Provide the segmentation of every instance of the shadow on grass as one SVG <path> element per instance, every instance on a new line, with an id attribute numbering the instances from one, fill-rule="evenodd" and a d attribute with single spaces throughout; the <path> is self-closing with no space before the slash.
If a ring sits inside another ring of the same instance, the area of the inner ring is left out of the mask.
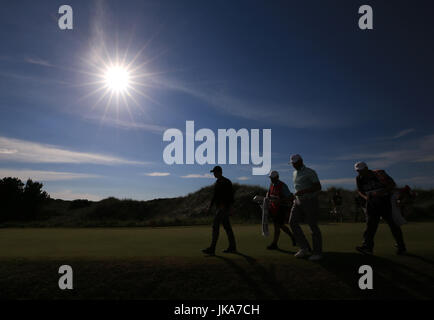
<path id="1" fill-rule="evenodd" d="M 250 289 L 253 293 L 256 299 L 262 299 L 267 296 L 265 292 L 261 287 L 253 278 L 249 276 L 247 271 L 242 267 L 235 263 L 232 259 L 225 257 L 217 255 L 215 255 L 215 257 L 222 260 L 232 268 Z"/>
<path id="2" fill-rule="evenodd" d="M 275 250 L 277 251 L 291 255 L 295 254 L 296 252 L 294 251 L 286 250 L 278 248 L 278 249 Z"/>
<path id="3" fill-rule="evenodd" d="M 417 255 L 411 253 L 407 253 L 406 256 L 421 260 L 422 261 L 428 264 L 430 264 L 434 266 L 434 261 Z"/>
<path id="4" fill-rule="evenodd" d="M 240 252 L 237 252 L 233 254 L 240 256 L 246 260 L 248 264 L 252 267 L 253 273 L 261 280 L 255 282 L 255 280 L 247 274 L 251 272 L 243 268 L 238 265 L 231 259 L 221 256 L 215 256 L 224 261 L 239 274 L 239 275 L 247 284 L 252 290 L 255 294 L 255 297 L 259 299 L 288 299 L 289 295 L 287 291 L 283 285 L 277 280 L 276 276 L 276 272 L 274 264 L 271 264 L 269 271 L 265 267 L 258 263 L 256 259 Z M 268 287 L 272 295 L 268 294 L 263 288 L 264 286 Z"/>
<path id="5" fill-rule="evenodd" d="M 428 299 L 432 296 L 433 284 L 433 280 L 431 276 L 397 262 L 389 260 L 385 258 L 354 253 L 328 252 L 323 260 L 316 262 L 322 267 L 352 288 L 355 288 L 355 292 L 360 298 L 369 299 Z M 358 272 L 360 265 L 370 265 L 373 270 L 373 290 L 358 290 L 358 281 L 361 276 Z"/>

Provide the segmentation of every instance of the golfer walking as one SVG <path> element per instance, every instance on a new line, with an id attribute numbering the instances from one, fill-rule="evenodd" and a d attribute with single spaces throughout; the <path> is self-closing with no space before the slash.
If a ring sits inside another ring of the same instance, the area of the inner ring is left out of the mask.
<path id="1" fill-rule="evenodd" d="M 363 235 L 363 245 L 356 247 L 356 250 L 365 254 L 372 254 L 374 245 L 374 237 L 378 227 L 381 217 L 386 221 L 389 226 L 396 243 L 397 250 L 396 253 L 400 255 L 406 253 L 406 249 L 401 228 L 393 219 L 392 214 L 391 194 L 396 185 L 392 178 L 386 174 L 384 170 L 370 170 L 365 162 L 357 162 L 354 167 L 358 174 L 356 178 L 357 187 L 359 195 L 366 201 L 366 211 L 367 221 L 366 229 Z"/>
<path id="2" fill-rule="evenodd" d="M 319 191 L 321 190 L 321 184 L 315 171 L 305 166 L 300 155 L 296 154 L 291 156 L 290 161 L 295 170 L 293 174 L 293 178 L 295 193 L 295 199 L 291 211 L 290 219 L 289 223 L 296 241 L 300 249 L 294 256 L 298 258 L 305 258 L 310 255 L 309 260 L 315 261 L 322 259 L 322 237 L 321 232 L 318 226 L 318 217 L 319 213 L 318 198 Z M 309 244 L 300 226 L 304 217 L 312 232 L 313 253 L 311 253 Z"/>
<path id="3" fill-rule="evenodd" d="M 222 169 L 220 166 L 216 166 L 209 172 L 212 172 L 217 180 L 214 186 L 214 194 L 209 207 L 210 211 L 215 204 L 216 208 L 216 213 L 212 227 L 212 241 L 210 247 L 202 250 L 203 253 L 207 254 L 214 255 L 217 242 L 219 235 L 220 224 L 222 224 L 227 234 L 229 242 L 229 247 L 222 252 L 229 253 L 236 252 L 236 244 L 235 239 L 229 218 L 232 205 L 234 200 L 233 197 L 233 189 L 231 181 L 222 175 Z"/>
<path id="4" fill-rule="evenodd" d="M 266 248 L 270 250 L 278 250 L 278 242 L 280 235 L 280 230 L 284 231 L 291 239 L 294 246 L 296 245 L 296 241 L 288 227 L 284 224 L 288 223 L 288 219 L 290 207 L 290 200 L 292 200 L 292 195 L 287 185 L 279 179 L 279 173 L 276 171 L 271 171 L 269 177 L 271 181 L 269 190 L 266 197 L 268 204 L 268 210 L 272 217 L 274 225 L 274 233 L 273 242 Z"/>

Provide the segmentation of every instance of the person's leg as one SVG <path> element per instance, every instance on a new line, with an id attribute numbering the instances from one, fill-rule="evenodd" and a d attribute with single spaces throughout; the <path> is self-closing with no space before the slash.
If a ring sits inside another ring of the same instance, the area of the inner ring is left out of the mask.
<path id="1" fill-rule="evenodd" d="M 289 228 L 284 224 L 280 225 L 280 227 L 291 239 L 293 246 L 297 245 L 296 244 L 296 241 L 294 236 L 291 232 Z"/>
<path id="2" fill-rule="evenodd" d="M 366 212 L 366 228 L 363 235 L 363 246 L 371 250 L 373 249 L 374 245 L 374 237 L 377 230 L 380 219 L 380 215 L 378 212 L 378 207 L 374 204 L 368 204 Z"/>
<path id="3" fill-rule="evenodd" d="M 385 199 L 382 214 L 382 216 L 384 219 L 388 224 L 394 238 L 398 247 L 398 249 L 405 250 L 405 245 L 403 237 L 403 234 L 401 229 L 400 226 L 395 223 L 392 217 L 392 211 L 391 213 L 392 208 L 389 199 Z"/>
<path id="4" fill-rule="evenodd" d="M 274 222 L 274 235 L 272 245 L 276 245 L 276 247 L 280 236 L 280 226 L 278 222 Z"/>
<path id="5" fill-rule="evenodd" d="M 312 233 L 312 237 L 313 253 L 318 255 L 322 254 L 322 235 L 318 225 L 318 218 L 319 212 L 318 199 L 310 199 L 303 204 L 304 208 L 304 211 L 306 215 L 307 222 L 310 228 Z"/>
<path id="6" fill-rule="evenodd" d="M 214 251 L 219 237 L 219 233 L 220 225 L 222 217 L 222 210 L 218 209 L 217 210 L 216 215 L 215 215 L 212 227 L 212 241 L 210 247 Z"/>
<path id="7" fill-rule="evenodd" d="M 302 219 L 303 211 L 300 205 L 298 204 L 294 204 L 291 210 L 290 218 L 289 223 L 298 246 L 302 249 L 309 250 L 310 247 L 302 230 L 300 226 L 300 224 Z"/>
<path id="8" fill-rule="evenodd" d="M 271 246 L 273 247 L 277 247 L 277 244 L 280 237 L 280 229 L 284 227 L 286 217 L 288 208 L 286 207 L 281 206 L 278 211 L 277 211 L 273 217 L 274 227 L 274 236 L 273 241 Z"/>
<path id="9" fill-rule="evenodd" d="M 227 234 L 228 239 L 229 243 L 229 248 L 227 249 L 235 250 L 236 248 L 236 244 L 234 234 L 230 223 L 229 216 L 229 211 L 227 210 L 221 210 L 222 212 L 222 220 L 221 218 L 222 224 Z"/>
<path id="10" fill-rule="evenodd" d="M 394 238 L 398 247 L 398 249 L 403 249 L 405 250 L 406 248 L 401 227 L 396 224 L 393 220 L 394 219 L 385 218 L 385 219 L 388 224 Z"/>

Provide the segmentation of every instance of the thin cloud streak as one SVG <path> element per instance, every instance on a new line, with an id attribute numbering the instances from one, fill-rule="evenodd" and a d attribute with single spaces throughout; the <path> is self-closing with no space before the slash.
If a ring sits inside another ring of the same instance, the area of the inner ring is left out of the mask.
<path id="1" fill-rule="evenodd" d="M 406 184 L 418 187 L 430 187 L 434 186 L 434 176 L 418 176 L 414 177 L 397 179 L 397 182 L 401 184 Z"/>
<path id="2" fill-rule="evenodd" d="M 237 180 L 244 181 L 246 181 L 250 179 L 251 178 L 244 176 L 240 176 L 242 177 L 238 177 Z"/>
<path id="3" fill-rule="evenodd" d="M 31 163 L 85 163 L 92 164 L 115 165 L 142 165 L 147 164 L 144 162 L 134 161 L 118 157 L 93 153 L 89 153 L 73 151 L 57 146 L 48 145 L 16 139 L 0 137 L 0 150 L 4 150 L 0 154 L 0 160 L 13 161 Z"/>
<path id="4" fill-rule="evenodd" d="M 108 118 L 104 118 L 102 121 L 101 118 L 91 116 L 85 116 L 84 119 L 96 122 L 118 128 L 129 130 L 140 130 L 157 134 L 162 134 L 168 127 L 153 124 L 149 124 L 137 122 L 127 121 L 118 119 Z"/>
<path id="5" fill-rule="evenodd" d="M 380 167 L 385 168 L 398 163 L 423 163 L 434 162 L 434 135 L 429 135 L 413 140 L 406 144 L 404 148 L 396 150 L 391 150 L 378 153 L 359 153 L 344 155 L 336 158 L 335 160 L 342 160 L 365 161 L 371 168 Z"/>
<path id="6" fill-rule="evenodd" d="M 292 105 L 281 105 L 268 101 L 261 101 L 244 99 L 225 93 L 217 92 L 220 90 L 201 90 L 167 79 L 155 79 L 151 80 L 158 86 L 187 94 L 203 101 L 219 111 L 249 120 L 264 122 L 291 128 L 323 127 L 349 126 L 351 121 L 343 116 L 338 119 L 330 116 L 325 112 L 326 108 L 319 108 L 314 112 L 316 116 L 313 116 L 311 111 L 307 111 L 307 109 Z"/>
<path id="7" fill-rule="evenodd" d="M 42 59 L 36 58 L 26 58 L 25 61 L 26 62 L 30 64 L 32 64 L 47 67 L 54 67 L 54 65 L 47 61 Z"/>
<path id="8" fill-rule="evenodd" d="M 14 79 L 22 81 L 27 81 L 40 84 L 63 85 L 71 85 L 70 83 L 63 81 L 45 77 L 41 76 L 37 76 L 19 73 L 0 72 L 0 77 L 4 77 L 10 79 Z"/>
<path id="9" fill-rule="evenodd" d="M 180 177 L 183 178 L 189 178 L 187 179 L 196 178 L 214 178 L 214 176 L 210 174 L 206 173 L 208 174 L 190 174 L 183 176 Z"/>
<path id="10" fill-rule="evenodd" d="M 56 199 L 70 200 L 85 199 L 93 201 L 99 201 L 103 199 L 103 197 L 97 195 L 86 193 L 77 193 L 70 190 L 60 190 L 62 191 L 52 192 L 47 192 L 49 193 L 51 198 Z"/>
<path id="11" fill-rule="evenodd" d="M 81 179 L 97 178 L 102 177 L 97 175 L 91 174 L 65 172 L 45 171 L 24 169 L 20 170 L 14 169 L 0 169 L 0 178 L 9 177 L 13 177 L 18 178 L 24 181 L 31 179 L 35 181 L 45 182 L 46 181 L 61 181 Z"/>
<path id="12" fill-rule="evenodd" d="M 393 139 L 397 139 L 407 135 L 410 134 L 410 133 L 415 131 L 415 129 L 411 128 L 410 129 L 406 129 L 401 131 L 394 136 Z"/>
<path id="13" fill-rule="evenodd" d="M 144 175 L 152 177 L 165 177 L 170 175 L 170 173 L 166 172 L 153 172 L 149 173 L 145 173 Z"/>

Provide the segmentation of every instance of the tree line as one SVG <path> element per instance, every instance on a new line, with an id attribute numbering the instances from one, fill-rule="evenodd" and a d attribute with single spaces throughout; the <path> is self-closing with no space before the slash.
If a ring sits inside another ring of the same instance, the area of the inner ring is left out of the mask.
<path id="1" fill-rule="evenodd" d="M 36 218 L 40 209 L 46 201 L 50 199 L 49 194 L 43 190 L 43 184 L 29 179 L 24 183 L 18 178 L 6 177 L 0 180 L 0 221 L 17 220 L 27 220 Z"/>

